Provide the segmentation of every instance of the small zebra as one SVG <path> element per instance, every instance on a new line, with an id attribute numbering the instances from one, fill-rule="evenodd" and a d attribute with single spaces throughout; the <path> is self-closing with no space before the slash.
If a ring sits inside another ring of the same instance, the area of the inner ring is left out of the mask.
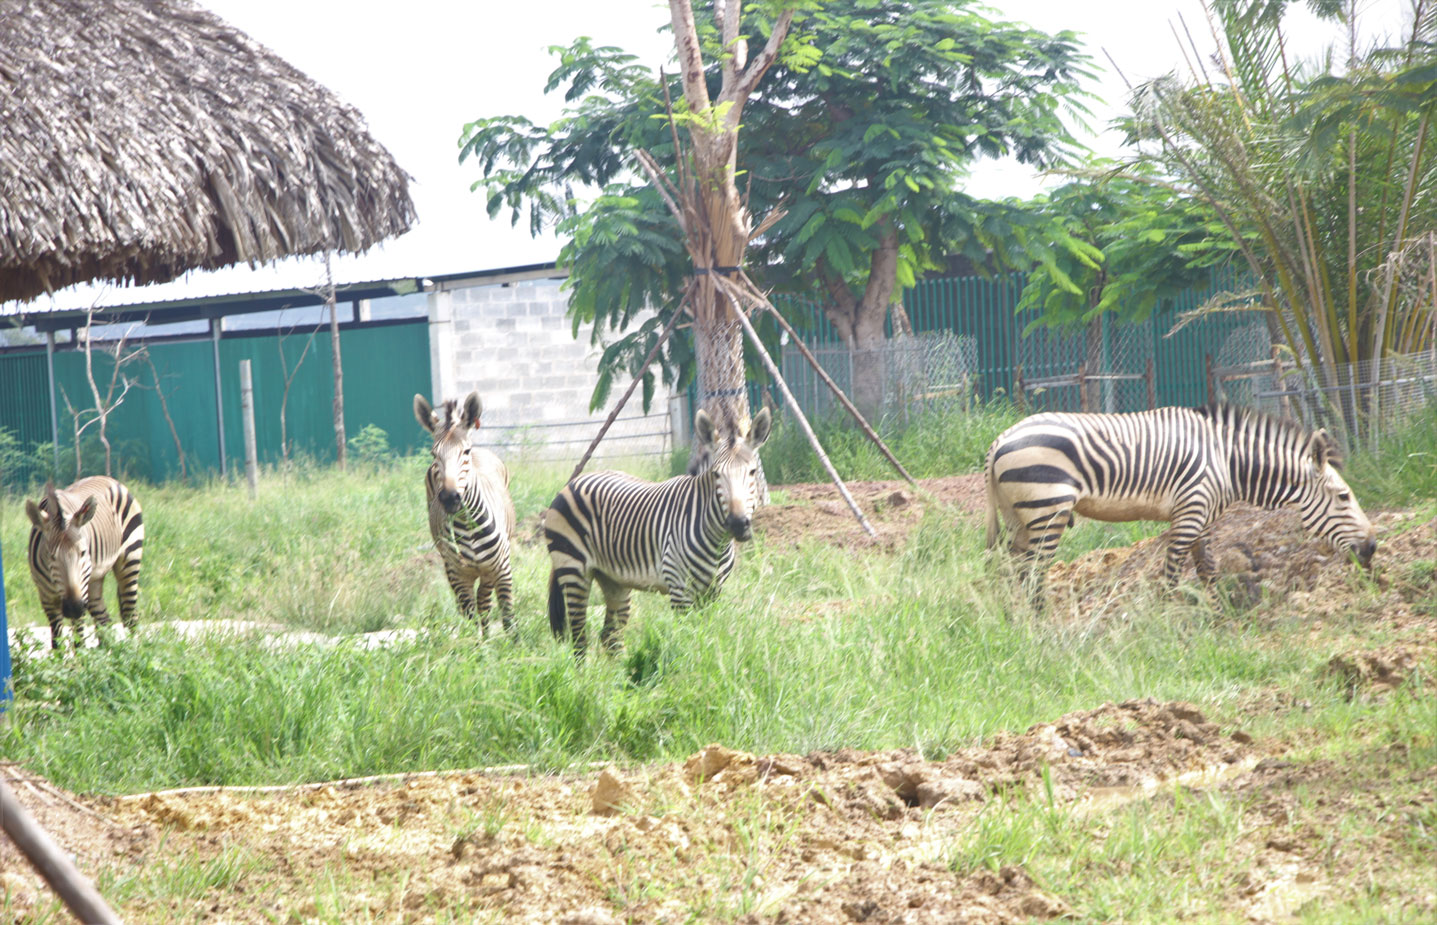
<path id="1" fill-rule="evenodd" d="M 426 494 L 430 531 L 461 613 L 472 621 L 478 613 L 481 636 L 486 634 L 491 595 L 496 598 L 504 630 L 512 631 L 513 598 L 510 547 L 516 528 L 516 513 L 508 490 L 509 474 L 503 462 L 490 450 L 470 446 L 471 433 L 480 427 L 482 405 L 477 392 L 471 392 L 461 403 L 450 399 L 434 409 L 422 395 L 414 395 L 413 411 L 421 426 L 433 435 L 433 461 L 426 474 Z M 478 582 L 477 599 L 473 589 Z"/>
<path id="2" fill-rule="evenodd" d="M 1176 582 L 1185 556 L 1191 551 L 1200 578 L 1209 583 L 1216 575 L 1216 566 L 1206 544 L 1208 526 L 1231 504 L 1239 500 L 1269 509 L 1296 503 L 1306 529 L 1369 565 L 1376 548 L 1375 532 L 1338 470 L 1341 462 L 1336 446 L 1325 430 L 1309 433 L 1295 423 L 1236 406 L 1219 404 L 1203 408 L 1167 408 L 1128 414 L 1043 413 L 1030 416 L 1006 430 L 989 447 L 985 467 L 987 491 L 987 543 L 990 549 L 999 541 L 1001 518 L 1013 533 L 1011 550 L 1026 557 L 1034 569 L 1036 603 L 1043 573 L 1074 513 L 1102 521 L 1156 520 L 1172 522 L 1163 577 L 1169 586 Z"/>
<path id="3" fill-rule="evenodd" d="M 629 617 L 631 590 L 666 592 L 674 609 L 684 609 L 717 595 L 735 563 L 733 540 L 746 541 L 752 536 L 752 515 L 758 504 L 758 450 L 770 435 L 771 415 L 766 408 L 754 417 L 748 434 L 716 441 L 713 421 L 703 410 L 697 413 L 694 432 L 710 465 L 702 474 L 677 476 L 661 483 L 651 483 L 620 472 L 605 471 L 581 475 L 561 490 L 542 518 L 552 567 L 549 583 L 550 626 L 557 638 L 570 631 L 576 658 L 583 659 L 586 647 L 585 624 L 592 581 L 597 581 L 605 598 L 606 618 L 599 639 L 612 652 L 621 646 L 620 634 Z"/>
<path id="4" fill-rule="evenodd" d="M 104 576 L 114 573 L 122 624 L 133 631 L 144 540 L 143 514 L 139 502 L 125 486 L 111 477 L 97 476 L 80 479 L 62 491 L 49 482 L 39 503 L 27 499 L 25 509 L 32 526 L 28 546 L 29 568 L 50 627 L 52 648 L 59 648 L 62 617 L 69 618 L 77 647 L 81 642 L 81 618 L 88 609 L 98 629 L 110 623 L 103 595 Z"/>

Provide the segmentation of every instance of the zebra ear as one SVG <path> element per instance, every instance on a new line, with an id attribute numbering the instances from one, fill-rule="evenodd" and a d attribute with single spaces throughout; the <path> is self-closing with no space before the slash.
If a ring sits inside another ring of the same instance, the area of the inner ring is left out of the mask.
<path id="1" fill-rule="evenodd" d="M 463 404 L 462 419 L 464 424 L 472 430 L 480 427 L 482 411 L 482 403 L 477 391 L 472 391 L 466 398 Z"/>
<path id="2" fill-rule="evenodd" d="M 747 441 L 750 448 L 756 450 L 768 439 L 771 431 L 772 418 L 768 408 L 764 407 L 752 420 Z"/>
<path id="3" fill-rule="evenodd" d="M 33 500 L 27 499 L 25 503 L 25 509 L 27 516 L 34 526 L 38 528 L 44 529 L 50 519 L 50 515 L 42 509 Z"/>
<path id="4" fill-rule="evenodd" d="M 418 422 L 424 429 L 432 434 L 438 425 L 438 418 L 429 402 L 420 394 L 415 394 L 413 401 L 413 408 L 415 416 Z"/>
<path id="5" fill-rule="evenodd" d="M 1319 469 L 1331 464 L 1335 468 L 1339 468 L 1342 460 L 1338 448 L 1329 433 L 1324 429 L 1319 429 L 1312 434 L 1309 443 L 1309 449 L 1314 460 Z"/>
<path id="6" fill-rule="evenodd" d="M 93 495 L 85 500 L 73 516 L 70 525 L 77 528 L 85 526 L 94 516 L 97 510 L 97 500 Z"/>
<path id="7" fill-rule="evenodd" d="M 700 409 L 695 416 L 694 433 L 698 440 L 700 445 L 704 446 L 711 445 L 714 440 L 714 425 L 712 420 L 705 410 Z"/>

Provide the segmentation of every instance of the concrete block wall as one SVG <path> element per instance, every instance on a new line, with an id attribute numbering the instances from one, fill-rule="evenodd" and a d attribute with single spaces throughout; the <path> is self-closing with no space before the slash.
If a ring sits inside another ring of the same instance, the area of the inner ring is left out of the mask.
<path id="1" fill-rule="evenodd" d="M 461 396 L 476 388 L 485 406 L 479 444 L 506 450 L 500 455 L 533 454 L 546 458 L 577 460 L 630 380 L 616 380 L 608 407 L 590 414 L 589 405 L 601 349 L 590 344 L 591 327 L 585 326 L 574 338 L 561 279 L 543 279 L 451 289 L 445 293 L 449 318 L 431 302 L 431 343 L 435 353 L 435 384 L 447 393 L 435 399 Z M 643 417 L 638 395 L 631 399 L 598 452 L 604 458 L 665 453 L 671 445 L 668 395 L 660 389 L 648 417 Z"/>

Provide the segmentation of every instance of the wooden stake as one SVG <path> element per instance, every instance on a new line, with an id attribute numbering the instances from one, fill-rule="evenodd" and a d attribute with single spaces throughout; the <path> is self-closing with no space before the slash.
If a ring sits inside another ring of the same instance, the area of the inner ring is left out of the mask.
<path id="1" fill-rule="evenodd" d="M 798 404 L 774 362 L 767 352 L 752 325 L 742 311 L 735 309 L 733 315 L 737 318 L 769 373 L 780 388 L 788 405 L 828 474 L 865 532 L 871 537 L 876 537 L 876 532 L 869 523 L 847 489 L 841 478 L 827 456 Z"/>
<path id="2" fill-rule="evenodd" d="M 88 878 L 74 864 L 16 799 L 8 786 L 0 779 L 0 826 L 70 910 L 77 920 L 88 925 L 107 925 L 120 921 Z"/>
<path id="3" fill-rule="evenodd" d="M 823 382 L 827 385 L 843 407 L 850 413 L 862 431 L 878 448 L 904 479 L 917 488 L 917 483 L 890 450 L 843 391 L 822 368 L 815 357 L 793 328 L 775 307 L 765 299 L 761 304 L 776 320 Z"/>
<path id="4" fill-rule="evenodd" d="M 599 444 L 641 381 L 645 371 L 655 358 L 658 352 L 673 331 L 684 312 L 685 303 L 681 303 L 675 312 L 644 360 L 638 372 L 591 442 L 570 476 L 569 482 L 579 476 Z"/>

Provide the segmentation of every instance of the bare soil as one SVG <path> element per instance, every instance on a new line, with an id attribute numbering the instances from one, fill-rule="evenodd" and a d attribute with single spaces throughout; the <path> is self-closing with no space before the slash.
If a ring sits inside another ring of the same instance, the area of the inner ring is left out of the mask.
<path id="1" fill-rule="evenodd" d="M 1413 769 L 1399 741 L 1350 763 L 1290 763 L 1283 757 L 1294 746 L 1213 721 L 1193 703 L 1144 701 L 1103 704 L 931 760 L 910 750 L 756 756 L 713 744 L 682 762 L 538 777 L 510 769 L 443 772 L 288 788 L 173 791 L 108 798 L 64 793 L 16 766 L 2 766 L 10 787 L 84 870 L 134 884 L 118 905 L 128 922 L 491 921 L 600 925 L 618 922 L 1017 922 L 1073 916 L 1070 899 L 1046 891 L 1018 866 L 956 873 L 948 853 L 968 839 L 981 813 L 1008 812 L 1012 795 L 1040 795 L 1083 812 L 1106 813 L 1136 800 L 1172 800 L 1172 787 L 1239 795 L 1250 809 L 1238 850 L 1246 871 L 1219 910 L 1237 920 L 1281 921 L 1325 895 L 1351 895 L 1377 876 L 1413 921 L 1437 918 L 1437 891 L 1412 858 L 1413 819 L 1432 827 L 1437 769 Z M 1377 515 L 1381 544 L 1372 576 L 1309 540 L 1287 512 L 1236 511 L 1217 526 L 1213 542 L 1224 573 L 1222 593 L 1262 612 L 1310 621 L 1314 632 L 1356 610 L 1393 625 L 1396 642 L 1380 651 L 1340 651 L 1325 667 L 1357 697 L 1385 696 L 1418 672 L 1437 668 L 1437 609 L 1432 605 L 1437 519 L 1420 523 L 1398 512 Z M 788 486 L 758 521 L 766 542 L 897 548 L 933 504 L 965 516 L 982 509 L 981 478 L 925 479 L 920 492 L 901 482 L 854 484 L 854 494 L 880 534 L 866 538 L 830 486 Z M 1160 573 L 1161 537 L 1123 549 L 1099 550 L 1049 573 L 1059 610 L 1112 613 Z M 52 897 L 7 841 L 0 839 L 0 917 L 39 921 L 51 913 Z M 207 870 L 220 885 L 184 893 L 176 871 Z M 1301 708 L 1278 691 L 1247 715 Z"/>

